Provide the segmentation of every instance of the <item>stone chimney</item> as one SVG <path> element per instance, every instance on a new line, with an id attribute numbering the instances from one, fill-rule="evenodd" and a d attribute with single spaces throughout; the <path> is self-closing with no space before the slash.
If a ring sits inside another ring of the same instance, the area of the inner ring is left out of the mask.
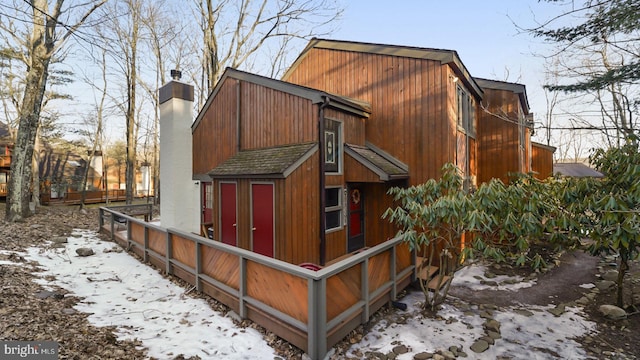
<path id="1" fill-rule="evenodd" d="M 159 89 L 160 129 L 160 215 L 162 228 L 175 228 L 185 231 L 199 233 L 200 221 L 199 199 L 200 195 L 200 189 L 199 182 L 192 179 L 192 142 L 191 125 L 193 121 L 193 110 L 194 90 L 193 86 L 180 82 L 181 72 L 177 70 L 171 70 L 172 80 Z"/>

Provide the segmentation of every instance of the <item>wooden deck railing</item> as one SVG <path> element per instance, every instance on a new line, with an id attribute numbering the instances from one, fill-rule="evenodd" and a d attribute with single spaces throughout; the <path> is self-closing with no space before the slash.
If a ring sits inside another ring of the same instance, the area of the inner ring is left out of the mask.
<path id="1" fill-rule="evenodd" d="M 367 322 L 375 311 L 396 298 L 397 294 L 415 278 L 415 256 L 399 238 L 395 238 L 319 270 L 314 271 L 196 235 L 171 228 L 167 229 L 131 217 L 103 206 L 100 210 L 100 230 L 109 234 L 113 240 L 138 254 L 144 262 L 152 263 L 167 273 L 178 277 L 195 286 L 196 290 L 205 293 L 226 305 L 244 319 L 250 319 L 303 350 L 313 359 L 322 359 L 329 349 L 359 325 Z M 116 222 L 117 217 L 127 219 L 125 226 Z"/>

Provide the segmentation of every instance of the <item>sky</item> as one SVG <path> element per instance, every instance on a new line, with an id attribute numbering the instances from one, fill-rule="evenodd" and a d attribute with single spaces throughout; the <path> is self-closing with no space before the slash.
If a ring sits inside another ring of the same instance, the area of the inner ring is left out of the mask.
<path id="1" fill-rule="evenodd" d="M 42 271 L 33 270 L 39 284 L 53 292 L 57 286 L 67 289 L 71 295 L 82 297 L 74 309 L 88 314 L 88 321 L 95 326 L 115 326 L 118 339 L 139 339 L 150 356 L 162 359 L 173 358 L 180 353 L 187 357 L 238 359 L 273 359 L 276 354 L 262 335 L 255 328 L 239 328 L 228 315 L 214 311 L 204 300 L 187 295 L 191 290 L 180 287 L 166 279 L 157 271 L 135 259 L 111 242 L 100 240 L 94 231 L 76 229 L 63 248 L 52 248 L 45 242 L 20 254 L 30 261 L 36 261 Z M 503 356 L 525 359 L 545 359 L 550 354 L 558 354 L 559 358 L 586 358 L 586 352 L 573 338 L 596 333 L 596 324 L 586 319 L 580 307 L 568 307 L 557 316 L 550 313 L 554 305 L 536 306 L 523 304 L 494 310 L 492 316 L 500 322 L 501 338 L 485 352 L 476 355 L 470 348 L 475 340 L 485 335 L 483 328 L 484 319 L 478 306 L 449 300 L 438 312 L 436 317 L 424 317 L 421 312 L 422 293 L 414 290 L 398 300 L 409 307 L 406 311 L 396 309 L 382 320 L 372 324 L 368 332 L 348 349 L 347 355 L 353 358 L 362 358 L 362 354 L 372 351 L 388 353 L 399 344 L 406 345 L 408 352 L 398 356 L 397 360 L 411 360 L 417 353 L 447 350 L 451 346 L 459 347 L 472 359 L 493 359 Z M 452 287 L 466 287 L 478 290 L 488 287 L 481 284 L 486 268 L 478 265 L 471 265 L 457 272 Z M 499 291 L 516 291 L 521 288 L 535 286 L 536 281 L 519 278 L 498 277 L 490 279 L 500 284 Z M 95 255 L 84 257 L 77 256 L 75 250 L 81 247 L 94 249 Z M 32 266 L 25 263 L 16 263 L 2 260 L 0 266 Z M 593 283 L 579 285 L 585 288 L 593 288 Z M 4 254 L 12 252 L 0 250 Z"/>
<path id="2" fill-rule="evenodd" d="M 541 39 L 537 39 L 517 28 L 531 28 L 540 22 L 548 20 L 562 11 L 564 7 L 535 0 L 485 0 L 481 1 L 461 0 L 437 1 L 413 0 L 381 1 L 350 0 L 347 4 L 340 28 L 331 37 L 335 39 L 455 50 L 472 76 L 521 83 L 526 85 L 531 111 L 542 115 L 547 111 L 543 87 L 545 83 L 543 55 L 550 54 L 550 47 Z"/>
<path id="3" fill-rule="evenodd" d="M 542 86 L 546 84 L 543 55 L 551 54 L 551 47 L 539 38 L 535 38 L 521 29 L 531 28 L 565 11 L 567 6 L 551 2 L 534 0 L 459 0 L 455 1 L 429 0 L 335 0 L 345 8 L 342 17 L 331 26 L 336 30 L 331 34 L 322 37 L 331 39 L 455 50 L 472 76 L 526 84 L 529 103 L 536 120 L 541 119 L 546 111 L 546 100 Z M 95 101 L 90 90 L 75 92 L 77 99 L 72 107 L 76 115 L 87 111 Z M 124 120 L 119 112 L 114 120 L 110 122 L 111 132 L 107 131 L 108 142 L 121 138 L 124 131 Z M 301 41 L 296 48 L 291 50 L 293 60 L 307 43 Z M 80 74 L 86 67 L 86 61 L 78 61 L 74 70 Z M 541 130 L 533 140 L 542 142 Z M 83 86 L 79 81 L 72 86 L 76 89 Z M 152 113 L 145 113 L 146 118 L 152 117 Z"/>

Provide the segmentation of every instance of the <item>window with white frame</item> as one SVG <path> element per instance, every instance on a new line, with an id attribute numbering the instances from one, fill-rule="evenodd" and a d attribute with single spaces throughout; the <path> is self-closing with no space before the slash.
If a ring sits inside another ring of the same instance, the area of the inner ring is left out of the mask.
<path id="1" fill-rule="evenodd" d="M 342 188 L 338 187 L 325 188 L 325 227 L 326 231 L 329 231 L 341 228 L 343 225 L 343 211 Z"/>

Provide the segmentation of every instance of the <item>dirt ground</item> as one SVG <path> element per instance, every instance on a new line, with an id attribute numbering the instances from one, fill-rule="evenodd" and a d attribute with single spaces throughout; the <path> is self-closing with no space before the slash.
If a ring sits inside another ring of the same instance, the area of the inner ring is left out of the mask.
<path id="1" fill-rule="evenodd" d="M 68 236 L 74 228 L 97 229 L 98 213 L 94 208 L 80 213 L 76 207 L 41 207 L 36 215 L 20 223 L 5 223 L 4 218 L 4 204 L 0 202 L 0 259 L 21 262 L 26 266 L 0 266 L 0 286 L 2 293 L 0 300 L 0 340 L 45 340 L 60 342 L 60 359 L 143 359 L 148 358 L 138 342 L 117 340 L 111 327 L 98 328 L 88 323 L 86 314 L 76 312 L 72 307 L 80 299 L 67 295 L 63 289 L 47 292 L 33 281 L 34 277 L 31 273 L 34 264 L 29 264 L 22 258 L 5 251 L 22 251 L 29 246 L 38 245 L 57 236 Z M 597 282 L 600 272 L 611 268 L 611 261 L 607 262 L 581 252 L 565 253 L 560 259 L 559 265 L 544 273 L 538 275 L 537 285 L 516 292 L 476 291 L 453 291 L 452 295 L 475 304 L 493 304 L 499 306 L 508 306 L 520 303 L 540 305 L 570 303 L 575 301 L 591 290 L 578 285 Z M 622 349 L 627 358 L 640 358 L 640 314 L 636 313 L 625 320 L 614 321 L 604 318 L 597 309 L 601 304 L 615 304 L 615 291 L 601 291 L 584 308 L 590 320 L 598 323 L 598 334 L 578 339 L 594 358 L 601 358 L 598 352 Z M 268 332 L 263 333 L 282 358 L 300 358 L 302 352 Z M 627 299 L 640 293 L 640 264 L 636 261 L 626 279 Z M 515 269 L 503 265 L 491 270 L 496 274 L 525 275 L 531 272 L 526 269 Z M 362 337 L 363 326 L 349 335 L 339 346 L 345 347 Z M 382 312 L 394 311 L 383 308 Z M 243 324 L 257 328 L 253 324 Z"/>
<path id="2" fill-rule="evenodd" d="M 474 290 L 466 288 L 456 288 L 451 290 L 450 294 L 462 300 L 477 304 L 492 304 L 498 306 L 511 306 L 519 304 L 544 305 L 574 304 L 579 299 L 592 291 L 579 285 L 594 283 L 600 279 L 600 274 L 607 270 L 615 269 L 615 263 L 593 256 L 581 251 L 574 251 L 562 254 L 557 266 L 553 266 L 549 271 L 539 274 L 535 286 L 516 291 Z M 601 351 L 615 351 L 622 348 L 624 354 L 632 358 L 640 358 L 640 314 L 636 313 L 623 320 L 609 320 L 598 311 L 599 305 L 616 303 L 616 292 L 614 288 L 596 294 L 594 299 L 584 306 L 584 310 L 590 320 L 597 323 L 597 334 L 577 339 L 593 358 L 600 358 Z M 625 305 L 631 305 L 633 297 L 636 308 L 640 306 L 637 295 L 640 291 L 640 263 L 635 261 L 625 279 Z M 532 272 L 526 268 L 514 268 L 502 265 L 491 269 L 493 273 L 500 275 L 514 275 L 527 276 Z M 635 310 L 630 306 L 627 311 L 632 314 Z"/>

